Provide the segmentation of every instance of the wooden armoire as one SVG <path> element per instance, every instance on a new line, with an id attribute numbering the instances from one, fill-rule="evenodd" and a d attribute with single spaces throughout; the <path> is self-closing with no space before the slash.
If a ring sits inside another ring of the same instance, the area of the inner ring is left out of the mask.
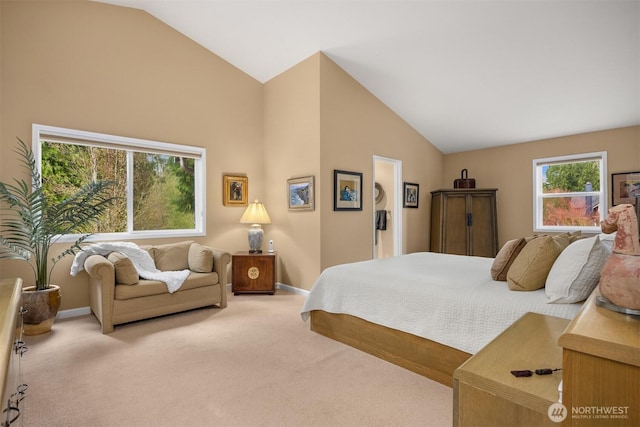
<path id="1" fill-rule="evenodd" d="M 432 252 L 437 252 L 472 256 L 495 257 L 498 251 L 497 215 L 496 196 L 497 189 L 443 189 L 432 192 L 431 217 L 431 230 L 430 243 Z"/>

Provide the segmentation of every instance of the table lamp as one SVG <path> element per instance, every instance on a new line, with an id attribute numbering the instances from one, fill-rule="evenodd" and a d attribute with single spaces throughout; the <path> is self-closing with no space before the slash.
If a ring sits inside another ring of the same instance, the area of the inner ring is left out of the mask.
<path id="1" fill-rule="evenodd" d="M 240 220 L 241 223 L 252 224 L 248 232 L 248 238 L 250 249 L 249 253 L 262 253 L 261 249 L 264 236 L 264 232 L 260 224 L 271 224 L 270 218 L 263 204 L 256 199 L 254 202 L 250 203 Z"/>

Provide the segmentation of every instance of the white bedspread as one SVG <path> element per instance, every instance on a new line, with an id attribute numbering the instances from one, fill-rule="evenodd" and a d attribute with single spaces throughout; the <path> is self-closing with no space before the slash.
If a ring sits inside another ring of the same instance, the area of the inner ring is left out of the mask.
<path id="1" fill-rule="evenodd" d="M 473 354 L 487 344 L 526 312 L 531 312 L 571 319 L 577 314 L 583 304 L 549 304 L 544 289 L 530 292 L 519 292 L 509 290 L 506 282 L 492 280 L 490 273 L 493 258 L 472 257 L 426 252 L 409 254 L 397 257 L 346 264 L 327 268 L 316 281 L 302 309 L 301 316 L 306 321 L 309 317 L 309 312 L 313 310 L 347 314 L 381 325 L 416 335 Z"/>

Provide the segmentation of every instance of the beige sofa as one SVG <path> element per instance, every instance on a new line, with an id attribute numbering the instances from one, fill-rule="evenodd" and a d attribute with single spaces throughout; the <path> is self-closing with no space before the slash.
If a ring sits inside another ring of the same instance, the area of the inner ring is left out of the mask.
<path id="1" fill-rule="evenodd" d="M 139 246 L 150 254 L 155 263 L 156 268 L 162 271 L 191 270 L 187 279 L 176 292 L 170 294 L 165 283 L 158 281 L 140 279 L 130 260 L 116 251 L 105 256 L 99 255 L 91 255 L 84 261 L 84 268 L 90 276 L 90 308 L 101 324 L 103 334 L 112 332 L 115 325 L 207 306 L 218 305 L 221 309 L 227 306 L 227 269 L 232 257 L 229 252 L 189 241 L 177 243 L 153 246 Z"/>

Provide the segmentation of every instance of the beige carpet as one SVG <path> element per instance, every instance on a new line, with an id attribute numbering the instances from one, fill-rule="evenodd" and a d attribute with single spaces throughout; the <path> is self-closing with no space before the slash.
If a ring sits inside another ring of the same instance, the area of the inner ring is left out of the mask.
<path id="1" fill-rule="evenodd" d="M 59 320 L 49 334 L 25 338 L 29 349 L 22 360 L 23 379 L 29 385 L 28 394 L 24 401 L 22 422 L 24 426 L 370 426 L 452 426 L 452 389 L 310 331 L 308 323 L 302 322 L 299 312 L 305 297 L 279 290 L 275 295 L 229 295 L 229 307 L 223 310 L 210 308 L 119 326 L 109 335 L 101 334 L 97 320 L 91 316 Z"/>

